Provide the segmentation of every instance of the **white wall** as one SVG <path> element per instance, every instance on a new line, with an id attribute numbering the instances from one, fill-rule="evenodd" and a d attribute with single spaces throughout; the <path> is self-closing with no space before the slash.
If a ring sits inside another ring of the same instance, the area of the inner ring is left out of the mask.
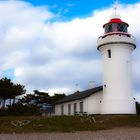
<path id="1" fill-rule="evenodd" d="M 63 115 L 68 115 L 68 104 L 71 104 L 71 114 L 70 115 L 73 115 L 74 115 L 74 103 L 77 103 L 77 112 L 80 112 L 80 102 L 82 102 L 83 101 L 83 105 L 84 107 L 84 100 L 76 100 L 74 101 L 68 102 L 60 104 L 56 104 L 55 107 L 55 115 L 61 115 L 61 105 L 65 106 L 64 107 Z"/>
<path id="2" fill-rule="evenodd" d="M 57 116 L 61 115 L 61 104 L 57 104 L 56 106 L 55 104 L 55 115 L 59 115 Z"/>
<path id="3" fill-rule="evenodd" d="M 101 103 L 102 99 L 103 91 L 99 91 L 101 92 L 98 92 L 88 97 L 84 100 L 85 102 L 85 109 L 88 115 L 89 114 L 100 114 L 101 112 Z"/>
<path id="4" fill-rule="evenodd" d="M 68 112 L 68 104 L 71 104 L 71 115 L 74 115 L 74 103 L 77 103 L 77 111 L 79 114 L 80 110 L 80 102 L 83 102 L 83 112 L 86 112 L 88 114 L 100 114 L 101 107 L 101 103 L 100 102 L 102 99 L 102 91 L 96 93 L 94 94 L 93 94 L 90 96 L 80 100 L 70 101 L 72 102 L 63 103 L 64 109 L 64 114 L 62 115 L 69 115 Z M 61 105 L 63 104 L 56 104 L 55 107 L 55 115 L 61 115 Z"/>
<path id="5" fill-rule="evenodd" d="M 120 35 L 110 35 L 112 36 L 107 36 L 104 38 L 100 38 L 98 41 L 98 46 L 100 46 L 100 48 L 99 49 L 102 55 L 103 69 L 103 93 L 102 110 L 102 114 L 134 114 L 136 113 L 135 104 L 133 100 L 132 85 L 131 58 L 131 54 L 134 49 L 135 42 L 133 38 L 124 35 L 118 36 Z M 108 50 L 111 50 L 111 58 L 108 57 Z"/>

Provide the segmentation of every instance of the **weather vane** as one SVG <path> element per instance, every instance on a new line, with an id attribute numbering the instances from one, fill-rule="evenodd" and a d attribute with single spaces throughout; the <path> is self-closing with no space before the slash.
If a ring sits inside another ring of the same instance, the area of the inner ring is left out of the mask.
<path id="1" fill-rule="evenodd" d="M 111 14 L 111 18 L 114 17 L 112 18 L 116 17 L 114 18 L 120 18 L 120 15 L 118 14 L 119 4 L 120 4 L 119 0 L 115 0 L 113 6 L 113 11 L 114 11 L 112 15 Z"/>
<path id="2" fill-rule="evenodd" d="M 79 91 L 79 83 L 77 83 L 75 85 L 76 87 L 76 91 Z"/>
<path id="3" fill-rule="evenodd" d="M 115 0 L 114 3 L 114 11 L 115 15 L 117 15 L 117 11 L 119 7 L 119 2 L 120 4 L 119 0 Z"/>

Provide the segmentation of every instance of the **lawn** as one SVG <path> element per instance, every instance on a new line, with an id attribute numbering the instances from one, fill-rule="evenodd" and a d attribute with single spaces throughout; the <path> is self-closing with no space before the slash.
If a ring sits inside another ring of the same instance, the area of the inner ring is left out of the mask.
<path id="1" fill-rule="evenodd" d="M 12 116 L 6 117 L 0 117 L 0 133 L 21 133 L 40 132 L 69 132 L 82 131 L 86 131 L 90 130 L 91 131 L 109 129 L 119 127 L 140 127 L 140 115 L 96 115 L 94 116 L 57 116 L 49 117 L 33 116 L 27 117 L 23 116 L 19 117 L 10 117 Z"/>

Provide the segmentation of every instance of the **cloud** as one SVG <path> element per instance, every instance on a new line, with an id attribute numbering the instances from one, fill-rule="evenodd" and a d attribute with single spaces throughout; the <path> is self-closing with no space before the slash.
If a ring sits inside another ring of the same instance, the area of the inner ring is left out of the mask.
<path id="1" fill-rule="evenodd" d="M 25 85 L 28 90 L 34 90 L 34 89 L 50 91 L 70 91 L 75 90 L 75 84 L 79 82 L 80 90 L 88 88 L 88 81 L 94 80 L 96 85 L 102 84 L 102 71 L 101 56 L 96 47 L 97 38 L 103 34 L 103 30 L 102 25 L 108 21 L 112 12 L 112 7 L 104 9 L 93 11 L 93 13 L 90 17 L 82 18 L 75 18 L 70 21 L 59 21 L 53 20 L 59 18 L 54 13 L 50 12 L 47 8 L 42 6 L 36 7 L 26 2 L 20 1 L 0 1 L 0 41 L 1 43 L 0 48 L 0 52 L 1 60 L 0 58 L 1 71 L 4 71 L 10 69 L 14 70 L 14 81 L 19 82 Z M 132 5 L 120 5 L 120 12 L 123 20 L 130 24 L 129 30 L 137 39 L 137 45 L 140 46 L 140 27 L 139 29 L 140 22 L 137 17 L 139 17 L 140 3 L 137 3 Z M 139 53 L 140 49 L 137 47 L 132 56 L 134 65 L 133 69 L 134 81 L 134 85 L 136 89 L 136 92 L 140 92 L 140 90 L 138 86 L 140 82 L 140 74 L 137 68 L 140 66 L 139 57 Z"/>
<path id="2" fill-rule="evenodd" d="M 68 7 L 72 7 L 76 5 L 73 3 L 68 3 L 66 4 Z"/>

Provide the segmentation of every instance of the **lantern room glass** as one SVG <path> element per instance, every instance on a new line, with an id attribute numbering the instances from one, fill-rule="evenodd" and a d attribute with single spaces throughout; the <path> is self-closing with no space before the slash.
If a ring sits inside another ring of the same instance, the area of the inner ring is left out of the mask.
<path id="1" fill-rule="evenodd" d="M 127 29 L 128 26 L 126 24 L 122 23 L 112 23 L 105 25 L 104 29 L 105 27 L 105 33 L 116 32 L 123 32 L 127 33 L 128 32 Z"/>

